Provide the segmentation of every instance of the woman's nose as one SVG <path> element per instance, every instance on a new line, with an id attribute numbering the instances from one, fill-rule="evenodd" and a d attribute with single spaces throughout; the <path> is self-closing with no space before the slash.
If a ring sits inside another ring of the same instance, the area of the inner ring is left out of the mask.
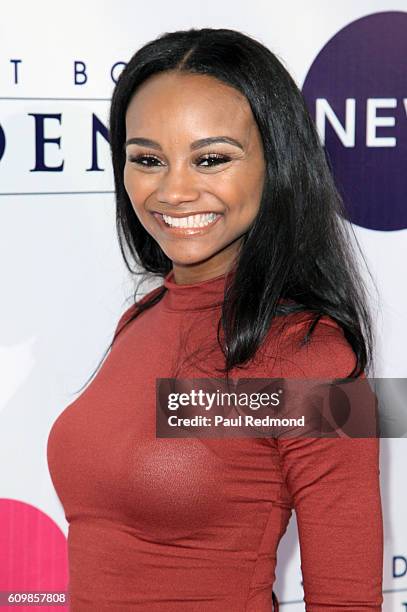
<path id="1" fill-rule="evenodd" d="M 197 178 L 192 176 L 192 172 L 189 168 L 177 166 L 170 168 L 160 176 L 160 181 L 156 192 L 157 200 L 162 203 L 174 204 L 196 200 L 199 196 L 199 192 L 197 184 Z"/>

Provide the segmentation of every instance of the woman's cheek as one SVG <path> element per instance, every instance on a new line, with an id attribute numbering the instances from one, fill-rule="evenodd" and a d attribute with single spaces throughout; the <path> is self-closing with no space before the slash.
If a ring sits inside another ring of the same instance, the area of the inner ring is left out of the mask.
<path id="1" fill-rule="evenodd" d="M 131 171 L 127 169 L 127 166 L 125 166 L 123 177 L 123 183 L 128 196 L 132 205 L 135 210 L 138 208 L 138 203 L 141 201 L 139 196 L 139 192 L 140 184 L 135 182 L 135 177 L 131 175 Z"/>

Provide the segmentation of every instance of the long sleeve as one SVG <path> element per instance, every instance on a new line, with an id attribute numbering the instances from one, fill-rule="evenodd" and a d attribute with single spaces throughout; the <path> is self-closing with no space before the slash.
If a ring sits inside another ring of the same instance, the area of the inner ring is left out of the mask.
<path id="1" fill-rule="evenodd" d="M 277 445 L 280 454 L 283 473 L 297 517 L 305 604 L 308 612 L 351 610 L 355 612 L 377 611 L 382 609 L 383 535 L 383 524 L 379 477 L 379 438 L 278 438 Z M 305 377 L 335 378 L 347 376 L 354 363 L 354 354 L 344 338 L 340 329 L 323 323 L 318 325 L 309 346 L 296 354 L 296 365 Z"/>
<path id="2" fill-rule="evenodd" d="M 252 436 L 248 439 L 181 437 L 170 439 L 157 436 L 157 378 L 172 378 L 176 369 L 181 378 L 219 378 L 218 366 L 224 364 L 224 354 L 217 342 L 219 309 L 224 293 L 225 276 L 192 284 L 176 285 L 170 273 L 164 281 L 166 291 L 132 320 L 133 307 L 127 308 L 116 325 L 122 328 L 91 386 L 60 414 L 49 435 L 47 454 L 51 476 L 68 521 L 69 595 L 72 610 L 128 610 L 140 612 L 271 612 L 278 547 L 294 507 L 297 512 L 307 608 L 312 611 L 354 611 L 381 609 L 381 522 L 378 477 L 378 447 L 376 439 L 289 439 Z M 352 365 L 352 352 L 338 329 L 327 323 L 317 325 L 309 346 L 291 342 L 296 325 L 282 316 L 283 334 L 274 325 L 246 372 L 238 368 L 238 379 L 345 376 Z M 282 390 L 292 406 L 297 406 L 288 384 Z"/>

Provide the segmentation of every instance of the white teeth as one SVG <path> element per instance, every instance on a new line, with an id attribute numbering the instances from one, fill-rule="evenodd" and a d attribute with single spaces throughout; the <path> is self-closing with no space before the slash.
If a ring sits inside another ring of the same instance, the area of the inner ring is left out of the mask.
<path id="1" fill-rule="evenodd" d="M 218 215 L 215 213 L 211 213 L 207 214 L 201 214 L 186 216 L 188 217 L 177 218 L 165 215 L 162 215 L 165 223 L 173 227 L 188 228 L 196 228 L 203 227 L 210 224 L 215 220 Z"/>

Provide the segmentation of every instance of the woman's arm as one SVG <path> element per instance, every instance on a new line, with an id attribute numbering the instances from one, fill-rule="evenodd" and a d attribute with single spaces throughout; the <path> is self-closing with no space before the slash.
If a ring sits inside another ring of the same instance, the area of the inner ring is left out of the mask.
<path id="1" fill-rule="evenodd" d="M 381 610 L 382 598 L 383 532 L 382 513 L 379 480 L 379 438 L 303 438 L 289 439 L 278 439 L 278 447 L 282 461 L 282 468 L 288 489 L 292 497 L 297 519 L 306 610 L 310 612 L 351 610 L 355 612 Z"/>
<path id="2" fill-rule="evenodd" d="M 297 517 L 306 610 L 310 612 L 351 610 L 355 612 L 377 611 L 382 609 L 383 535 L 383 525 L 379 473 L 379 438 L 278 438 L 277 445 L 281 458 L 282 469 Z M 317 325 L 314 336 L 307 348 L 296 352 L 295 362 L 304 377 L 327 378 L 346 377 L 354 365 L 355 358 L 351 348 L 336 325 L 322 323 Z"/>

